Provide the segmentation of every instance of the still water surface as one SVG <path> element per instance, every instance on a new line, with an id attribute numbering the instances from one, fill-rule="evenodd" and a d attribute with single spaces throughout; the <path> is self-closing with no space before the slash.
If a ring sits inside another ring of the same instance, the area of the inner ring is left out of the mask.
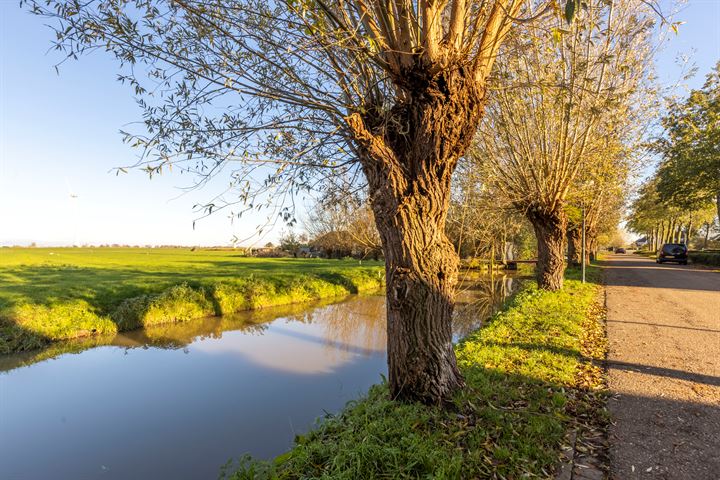
<path id="1" fill-rule="evenodd" d="M 288 450 L 296 433 L 305 433 L 324 412 L 337 412 L 350 400 L 360 396 L 386 372 L 384 296 L 352 296 L 341 302 L 284 307 L 129 332 L 113 338 L 61 345 L 45 352 L 0 358 L 0 479 L 95 479 L 216 478 L 221 465 L 246 453 L 266 459 Z M 477 328 L 513 288 L 512 278 L 469 282 L 460 294 L 454 326 L 456 339 Z"/>

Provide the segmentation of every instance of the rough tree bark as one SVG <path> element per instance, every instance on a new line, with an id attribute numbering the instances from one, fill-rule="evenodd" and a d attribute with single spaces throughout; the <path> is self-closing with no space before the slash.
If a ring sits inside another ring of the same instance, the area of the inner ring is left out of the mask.
<path id="1" fill-rule="evenodd" d="M 657 251 L 658 245 L 659 225 L 658 223 L 654 229 L 653 228 L 652 235 L 652 251 L 655 252 Z"/>
<path id="2" fill-rule="evenodd" d="M 655 250 L 656 251 L 660 248 L 662 243 L 664 243 L 665 227 L 665 223 L 663 220 L 660 224 L 659 231 L 657 239 L 657 244 Z"/>
<path id="3" fill-rule="evenodd" d="M 561 208 L 551 211 L 546 211 L 536 208 L 531 208 L 526 211 L 526 216 L 532 225 L 537 239 L 538 245 L 537 282 L 540 288 L 552 291 L 560 290 L 563 285 L 563 278 L 565 266 L 564 261 L 567 219 Z"/>
<path id="4" fill-rule="evenodd" d="M 669 226 L 668 230 L 667 241 L 666 243 L 675 243 L 674 240 L 675 233 L 676 229 L 676 220 L 672 219 Z"/>
<path id="5" fill-rule="evenodd" d="M 567 232 L 568 250 L 568 265 L 578 266 L 581 263 L 582 247 L 582 234 L 581 227 L 574 225 L 569 227 Z"/>
<path id="6" fill-rule="evenodd" d="M 481 117 L 485 91 L 473 80 L 471 72 L 460 68 L 444 70 L 431 77 L 421 69 L 407 72 L 405 89 L 410 95 L 387 111 L 380 109 L 348 117 L 368 184 L 371 203 L 386 259 L 387 316 L 389 385 L 392 398 L 434 404 L 445 403 L 464 382 L 457 367 L 452 342 L 452 317 L 459 259 L 444 230 L 450 198 L 451 177 L 459 159 L 469 146 Z"/>
<path id="7" fill-rule="evenodd" d="M 594 231 L 595 230 L 590 230 L 586 236 L 586 262 L 588 265 L 591 261 L 595 261 L 597 257 L 597 236 Z"/>

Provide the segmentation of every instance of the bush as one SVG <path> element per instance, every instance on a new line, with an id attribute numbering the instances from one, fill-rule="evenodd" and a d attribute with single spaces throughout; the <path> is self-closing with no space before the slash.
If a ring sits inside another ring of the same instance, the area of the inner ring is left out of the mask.
<path id="1" fill-rule="evenodd" d="M 247 296 L 247 281 L 240 283 L 220 283 L 213 285 L 212 294 L 216 307 L 214 312 L 218 315 L 226 315 L 241 311 L 250 309 L 251 305 Z"/>
<path id="2" fill-rule="evenodd" d="M 702 264 L 712 266 L 720 266 L 720 253 L 704 251 L 702 252 L 689 252 L 688 256 L 692 263 Z"/>
<path id="3" fill-rule="evenodd" d="M 113 319 L 121 330 L 126 330 L 165 323 L 176 322 L 184 322 L 189 320 L 213 315 L 216 311 L 205 295 L 204 289 L 195 290 L 186 284 L 181 284 L 170 288 L 157 295 L 144 295 L 123 301 L 113 314 Z"/>
<path id="4" fill-rule="evenodd" d="M 93 307 L 84 300 L 78 300 L 65 303 L 48 305 L 24 303 L 13 306 L 7 315 L 16 326 L 31 333 L 49 340 L 62 340 L 100 334 L 117 333 L 117 328 L 110 318 L 97 313 Z"/>

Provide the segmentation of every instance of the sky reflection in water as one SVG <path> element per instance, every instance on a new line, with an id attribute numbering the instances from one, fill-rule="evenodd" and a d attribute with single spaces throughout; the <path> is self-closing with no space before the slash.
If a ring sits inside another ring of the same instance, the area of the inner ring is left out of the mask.
<path id="1" fill-rule="evenodd" d="M 295 434 L 305 432 L 324 411 L 337 412 L 348 401 L 361 395 L 386 372 L 384 298 L 380 296 L 353 296 L 340 303 L 291 306 L 196 321 L 183 325 L 159 326 L 103 339 L 92 339 L 69 345 L 57 345 L 47 351 L 2 359 L 0 378 L 0 478 L 42 479 L 47 478 L 215 478 L 222 463 L 246 453 L 266 459 L 289 449 Z M 471 283 L 460 295 L 454 328 L 457 338 L 476 328 L 512 287 L 509 281 Z M 82 351 L 70 356 L 66 351 Z"/>

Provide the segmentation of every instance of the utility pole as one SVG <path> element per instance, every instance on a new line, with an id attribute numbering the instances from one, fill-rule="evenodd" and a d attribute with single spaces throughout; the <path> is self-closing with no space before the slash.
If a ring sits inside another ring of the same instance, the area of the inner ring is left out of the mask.
<path id="1" fill-rule="evenodd" d="M 581 259 L 582 279 L 582 283 L 585 283 L 586 271 L 586 234 L 585 211 L 585 206 L 583 201 L 582 212 L 582 236 Z"/>

